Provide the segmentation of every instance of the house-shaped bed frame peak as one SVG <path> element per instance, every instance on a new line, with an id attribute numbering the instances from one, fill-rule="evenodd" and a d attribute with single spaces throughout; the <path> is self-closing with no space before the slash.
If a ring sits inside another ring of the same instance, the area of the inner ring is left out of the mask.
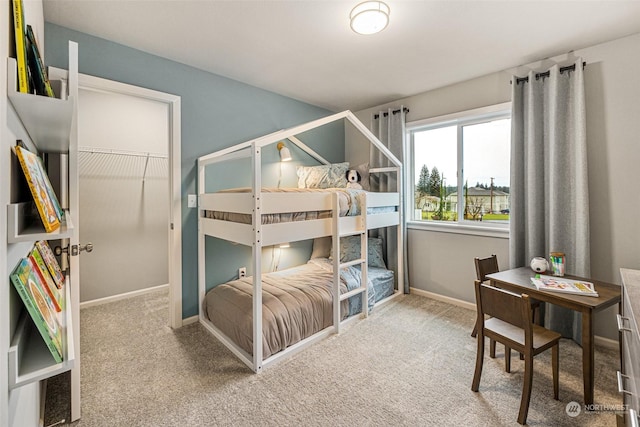
<path id="1" fill-rule="evenodd" d="M 277 131 L 200 157 L 198 160 L 198 166 L 206 166 L 210 164 L 236 159 L 252 157 L 255 149 L 258 153 L 263 147 L 277 143 L 285 139 L 290 141 L 319 162 L 323 164 L 331 164 L 329 162 L 299 139 L 296 136 L 300 134 L 340 120 L 346 120 L 354 126 L 368 141 L 387 157 L 391 164 L 398 168 L 402 166 L 398 158 L 349 110 L 346 110 L 341 112 L 302 124 L 290 128 Z"/>

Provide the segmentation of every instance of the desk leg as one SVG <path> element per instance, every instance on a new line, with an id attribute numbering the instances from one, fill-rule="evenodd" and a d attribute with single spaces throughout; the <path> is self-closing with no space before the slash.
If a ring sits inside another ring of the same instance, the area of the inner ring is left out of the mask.
<path id="1" fill-rule="evenodd" d="M 584 393 L 585 405 L 590 405 L 594 403 L 594 343 L 593 320 L 592 314 L 590 310 L 586 310 L 582 312 L 582 339 L 583 361 L 583 375 Z"/>

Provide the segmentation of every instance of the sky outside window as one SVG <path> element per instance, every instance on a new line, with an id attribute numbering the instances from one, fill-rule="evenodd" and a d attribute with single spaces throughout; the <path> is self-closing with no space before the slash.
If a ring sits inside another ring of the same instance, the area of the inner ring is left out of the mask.
<path id="1" fill-rule="evenodd" d="M 510 149 L 509 144 L 504 142 L 510 140 L 510 119 L 502 119 L 478 124 L 463 126 L 463 142 L 464 169 L 465 179 L 471 188 L 477 183 L 489 185 L 493 176 L 495 186 L 509 186 Z M 457 126 L 452 126 L 414 132 L 415 168 L 415 182 L 418 182 L 422 166 L 426 165 L 430 172 L 435 166 L 444 177 L 448 186 L 455 186 L 457 181 Z"/>

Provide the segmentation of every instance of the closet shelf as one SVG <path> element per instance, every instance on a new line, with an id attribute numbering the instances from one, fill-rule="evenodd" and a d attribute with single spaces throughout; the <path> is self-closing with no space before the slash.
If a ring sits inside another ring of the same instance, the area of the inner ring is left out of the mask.
<path id="1" fill-rule="evenodd" d="M 8 57 L 7 70 L 7 93 L 9 99 L 33 143 L 37 146 L 39 151 L 51 153 L 68 153 L 72 120 L 74 115 L 75 100 L 72 96 L 67 99 L 61 99 L 18 92 L 16 80 L 16 60 Z"/>
<path id="2" fill-rule="evenodd" d="M 63 362 L 56 363 L 47 346 L 30 318 L 25 308 L 18 323 L 8 353 L 8 364 L 9 388 L 13 389 L 57 375 L 73 368 L 75 361 L 75 353 L 73 337 L 73 328 L 71 311 L 69 306 L 70 294 L 68 281 L 65 281 L 65 294 L 67 309 L 58 314 L 62 325 L 64 341 L 63 345 L 64 353 Z"/>
<path id="3" fill-rule="evenodd" d="M 15 243 L 42 240 L 64 239 L 72 237 L 76 231 L 69 211 L 65 209 L 65 219 L 57 230 L 47 233 L 39 219 L 29 215 L 32 206 L 32 202 L 24 202 L 22 203 L 15 203 L 7 205 L 7 243 Z"/>

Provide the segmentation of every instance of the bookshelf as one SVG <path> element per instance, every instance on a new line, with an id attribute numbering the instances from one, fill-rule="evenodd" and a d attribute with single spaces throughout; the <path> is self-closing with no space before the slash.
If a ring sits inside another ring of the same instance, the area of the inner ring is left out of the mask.
<path id="1" fill-rule="evenodd" d="M 67 371 L 73 368 L 75 359 L 71 310 L 64 310 L 58 315 L 66 334 L 65 345 L 62 363 L 56 363 L 38 332 L 32 324 L 26 311 L 22 312 L 9 349 L 8 365 L 9 371 L 9 388 L 14 389 L 30 383 L 42 380 Z M 65 300 L 70 302 L 70 287 L 67 280 L 65 284 Z"/>
<path id="2" fill-rule="evenodd" d="M 39 153 L 46 153 L 56 169 L 60 170 L 58 194 L 77 195 L 77 180 L 72 177 L 78 170 L 69 166 L 67 158 L 72 156 L 77 143 L 77 44 L 69 43 L 69 58 L 70 70 L 67 76 L 69 95 L 63 95 L 62 99 L 17 92 L 17 64 L 15 58 L 8 58 L 6 68 L 7 102 L 7 138 L 0 143 L 2 164 L 9 166 L 0 170 L 0 175 L 3 188 L 1 203 L 7 206 L 0 209 L 0 219 L 5 227 L 0 227 L 0 239 L 6 243 L 4 266 L 0 270 L 6 273 L 0 298 L 8 300 L 9 315 L 2 318 L 9 321 L 2 323 L 3 357 L 6 363 L 9 402 L 5 402 L 2 407 L 9 409 L 8 420 L 20 420 L 22 416 L 10 412 L 22 406 L 10 402 L 26 395 L 25 401 L 37 401 L 42 399 L 40 382 L 56 375 L 79 368 L 79 296 L 77 268 L 70 268 L 67 272 L 64 288 L 65 296 L 65 308 L 56 314 L 63 331 L 62 362 L 56 362 L 30 317 L 9 277 L 21 258 L 27 257 L 37 240 L 49 240 L 52 247 L 59 243 L 63 246 L 77 242 L 76 211 L 61 200 L 65 213 L 63 222 L 57 230 L 47 233 L 37 215 L 33 216 L 33 198 L 19 184 L 23 173 L 11 148 L 19 138 Z M 79 419 L 79 384 L 72 384 L 72 411 Z M 0 424 L 8 418 L 0 417 Z"/>
<path id="3" fill-rule="evenodd" d="M 17 92 L 16 71 L 17 66 L 15 58 L 8 58 L 7 67 L 7 93 L 10 101 L 32 141 L 37 143 L 38 149 L 43 152 L 52 153 L 68 153 L 69 149 L 71 128 L 74 115 L 75 98 L 71 96 L 66 99 L 60 99 Z"/>
<path id="4" fill-rule="evenodd" d="M 32 217 L 27 212 L 31 211 L 31 202 L 23 202 L 21 203 L 12 203 L 7 206 L 7 239 L 8 243 L 29 242 L 39 240 L 54 240 L 70 238 L 74 234 L 75 230 L 71 215 L 68 210 L 65 210 L 65 219 L 60 228 L 52 232 L 47 233 L 38 218 Z"/>

